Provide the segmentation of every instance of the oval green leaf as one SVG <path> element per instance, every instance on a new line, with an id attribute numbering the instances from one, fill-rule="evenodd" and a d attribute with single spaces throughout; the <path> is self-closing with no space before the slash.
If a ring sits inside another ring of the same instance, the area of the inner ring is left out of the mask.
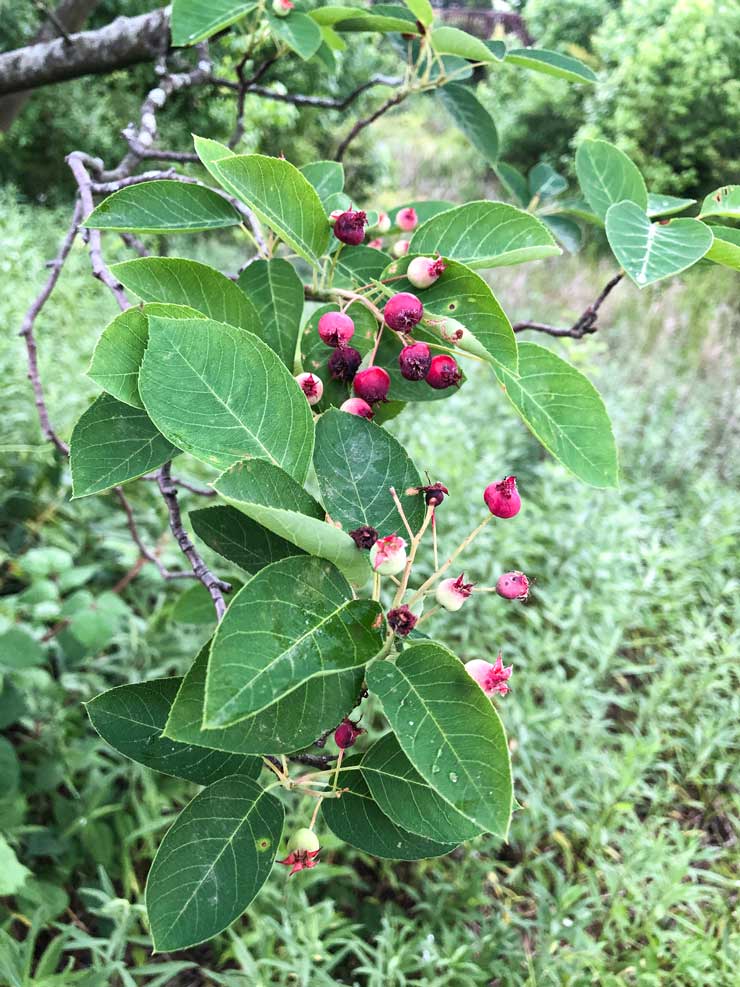
<path id="1" fill-rule="evenodd" d="M 484 63 L 493 63 L 499 60 L 495 54 L 478 38 L 460 29 L 449 26 L 442 26 L 431 31 L 429 35 L 432 47 L 440 54 L 447 54 L 459 56 L 467 60 Z"/>
<path id="2" fill-rule="evenodd" d="M 302 59 L 306 61 L 314 55 L 321 46 L 323 40 L 321 30 L 317 23 L 307 15 L 295 10 L 291 11 L 286 18 L 279 16 L 267 9 L 267 19 L 272 33 L 277 40 L 282 42 Z"/>
<path id="3" fill-rule="evenodd" d="M 306 164 L 299 169 L 304 176 L 315 189 L 321 201 L 325 206 L 328 199 L 343 192 L 345 179 L 343 164 L 335 161 L 321 160 Z"/>
<path id="4" fill-rule="evenodd" d="M 291 264 L 279 257 L 268 260 L 258 259 L 249 264 L 239 276 L 238 285 L 256 309 L 257 317 L 251 329 L 276 353 L 291 373 L 294 367 L 297 344 L 304 304 L 304 291 L 302 283 Z"/>
<path id="5" fill-rule="evenodd" d="M 254 0 L 173 0 L 171 22 L 172 46 L 192 45 L 209 37 L 234 23 L 257 6 Z"/>
<path id="6" fill-rule="evenodd" d="M 253 521 L 240 511 L 232 507 L 219 505 L 190 511 L 188 516 L 193 530 L 197 536 L 222 557 L 250 573 L 256 572 L 276 561 L 302 553 L 299 548 Z"/>
<path id="7" fill-rule="evenodd" d="M 703 201 L 699 218 L 703 218 L 707 216 L 720 217 L 740 218 L 740 185 L 735 184 L 721 187 L 708 195 Z"/>
<path id="8" fill-rule="evenodd" d="M 681 198 L 670 195 L 648 193 L 647 209 L 646 210 L 649 217 L 654 218 L 670 216 L 683 211 L 696 202 L 696 199 L 686 198 Z"/>
<path id="9" fill-rule="evenodd" d="M 578 180 L 584 195 L 595 214 L 604 220 L 610 205 L 626 200 L 633 202 L 643 210 L 647 208 L 647 191 L 643 177 L 629 157 L 611 143 L 603 140 L 586 140 L 579 147 L 576 154 L 575 163 Z"/>
<path id="10" fill-rule="evenodd" d="M 495 123 L 489 112 L 480 102 L 470 87 L 451 82 L 438 90 L 438 95 L 453 121 L 489 164 L 494 166 L 498 160 L 499 140 Z"/>
<path id="11" fill-rule="evenodd" d="M 578 59 L 564 54 L 546 49 L 525 48 L 521 49 L 512 49 L 507 51 L 505 60 L 520 67 L 577 83 L 595 84 L 597 77 L 593 70 Z"/>
<path id="12" fill-rule="evenodd" d="M 705 256 L 707 260 L 740 271 L 740 230 L 721 226 L 711 226 L 714 239 L 711 247 Z"/>
<path id="13" fill-rule="evenodd" d="M 210 189 L 197 185 L 170 180 L 156 180 L 127 187 L 115 192 L 98 205 L 81 225 L 93 229 L 140 233 L 156 233 L 199 232 L 236 226 L 241 222 L 239 215 L 222 196 Z"/>

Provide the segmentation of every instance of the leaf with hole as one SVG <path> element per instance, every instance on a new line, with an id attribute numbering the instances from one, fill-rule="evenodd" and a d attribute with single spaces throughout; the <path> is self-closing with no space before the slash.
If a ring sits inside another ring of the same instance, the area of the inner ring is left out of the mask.
<path id="1" fill-rule="evenodd" d="M 643 177 L 629 157 L 611 143 L 603 140 L 585 140 L 579 147 L 576 154 L 575 163 L 578 180 L 584 195 L 594 212 L 603 221 L 610 206 L 628 199 L 644 210 L 647 206 L 647 191 Z"/>
<path id="2" fill-rule="evenodd" d="M 241 221 L 236 211 L 223 197 L 212 190 L 197 185 L 170 180 L 156 180 L 125 187 L 110 195 L 94 209 L 81 225 L 93 229 L 138 233 L 192 233 L 238 226 Z"/>
<path id="3" fill-rule="evenodd" d="M 740 185 L 735 184 L 721 187 L 705 197 L 702 204 L 699 218 L 710 217 L 740 218 Z"/>

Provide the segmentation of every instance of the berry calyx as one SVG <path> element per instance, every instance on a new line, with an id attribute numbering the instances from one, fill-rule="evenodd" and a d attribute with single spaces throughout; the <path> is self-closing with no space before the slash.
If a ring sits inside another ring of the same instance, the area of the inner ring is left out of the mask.
<path id="1" fill-rule="evenodd" d="M 528 597 L 530 585 L 529 580 L 525 574 L 519 571 L 511 571 L 500 576 L 496 584 L 496 593 L 503 598 L 510 600 L 516 600 L 525 601 Z"/>
<path id="2" fill-rule="evenodd" d="M 367 402 L 360 398 L 349 398 L 340 405 L 340 410 L 366 419 L 370 420 L 375 416 L 372 408 Z"/>
<path id="3" fill-rule="evenodd" d="M 371 405 L 386 400 L 390 385 L 390 375 L 381 367 L 373 366 L 359 372 L 354 376 L 353 387 L 356 396 Z"/>
<path id="4" fill-rule="evenodd" d="M 387 233 L 391 227 L 391 223 L 390 218 L 386 212 L 379 212 L 377 221 L 374 228 L 378 233 L 383 234 Z"/>
<path id="5" fill-rule="evenodd" d="M 394 257 L 399 258 L 408 253 L 410 246 L 410 241 L 406 240 L 398 240 L 391 246 L 391 252 Z"/>
<path id="6" fill-rule="evenodd" d="M 406 541 L 395 533 L 378 539 L 370 550 L 370 559 L 373 570 L 382 575 L 396 575 L 404 569 L 407 560 L 406 551 Z"/>
<path id="7" fill-rule="evenodd" d="M 474 584 L 464 582 L 464 573 L 455 579 L 453 578 L 444 579 L 438 586 L 435 595 L 437 603 L 450 612 L 455 612 L 460 610 L 464 603 L 472 593 Z"/>
<path id="8" fill-rule="evenodd" d="M 284 859 L 277 862 L 291 868 L 289 876 L 304 869 L 311 869 L 316 866 L 316 858 L 320 851 L 320 845 L 315 833 L 311 829 L 302 828 L 295 831 L 288 843 L 288 855 Z"/>
<path id="9" fill-rule="evenodd" d="M 493 664 L 481 659 L 474 659 L 465 663 L 465 669 L 489 697 L 495 694 L 505 696 L 509 690 L 508 682 L 513 670 L 513 665 L 504 668 L 501 652 Z"/>
<path id="10" fill-rule="evenodd" d="M 334 733 L 334 740 L 338 748 L 342 750 L 352 747 L 355 743 L 357 738 L 366 731 L 359 727 L 346 717 L 336 729 Z"/>
<path id="11" fill-rule="evenodd" d="M 496 517 L 506 519 L 513 517 L 521 510 L 521 499 L 516 486 L 516 476 L 510 476 L 499 482 L 494 482 L 486 487 L 484 493 L 484 500 L 491 513 Z"/>
<path id="12" fill-rule="evenodd" d="M 459 386 L 462 378 L 461 372 L 454 358 L 447 354 L 438 354 L 432 359 L 430 369 L 426 377 L 426 382 L 434 389 L 444 389 L 454 386 Z"/>
<path id="13" fill-rule="evenodd" d="M 347 245 L 358 245 L 365 239 L 365 228 L 367 220 L 366 213 L 362 211 L 347 210 L 339 215 L 335 220 L 333 229 L 335 237 Z"/>
<path id="14" fill-rule="evenodd" d="M 320 401 L 323 394 L 323 383 L 319 377 L 309 372 L 305 372 L 297 375 L 295 379 L 303 391 L 310 405 L 315 405 Z"/>
<path id="15" fill-rule="evenodd" d="M 359 549 L 369 550 L 379 538 L 379 534 L 376 529 L 368 525 L 364 525 L 348 533 Z"/>
<path id="16" fill-rule="evenodd" d="M 354 322 L 350 317 L 341 312 L 327 312 L 318 319 L 318 332 L 321 339 L 327 346 L 335 348 L 345 344 L 353 337 L 355 330 Z"/>
<path id="17" fill-rule="evenodd" d="M 335 380 L 346 383 L 350 383 L 354 378 L 362 362 L 362 356 L 359 351 L 349 346 L 337 347 L 330 357 L 328 363 L 328 367 L 331 377 Z"/>
<path id="18" fill-rule="evenodd" d="M 404 347 L 399 354 L 399 366 L 401 374 L 405 379 L 412 381 L 424 380 L 428 374 L 432 361 L 432 356 L 428 345 L 423 342 L 417 342 Z"/>
<path id="19" fill-rule="evenodd" d="M 393 329 L 399 332 L 408 333 L 420 322 L 424 313 L 423 305 L 416 295 L 408 292 L 401 292 L 394 295 L 386 304 L 383 312 L 386 323 Z"/>
<path id="20" fill-rule="evenodd" d="M 410 262 L 406 272 L 406 276 L 410 283 L 419 289 L 424 289 L 435 283 L 446 268 L 447 265 L 439 258 L 416 257 Z"/>
<path id="21" fill-rule="evenodd" d="M 398 636 L 405 637 L 412 631 L 418 620 L 418 618 L 405 603 L 397 608 L 392 609 L 386 614 L 388 624 L 393 631 Z"/>
<path id="22" fill-rule="evenodd" d="M 272 9 L 274 14 L 279 17 L 286 17 L 294 7 L 292 0 L 273 0 L 272 5 Z"/>
<path id="23" fill-rule="evenodd" d="M 417 226 L 419 221 L 417 213 L 413 207 L 407 207 L 398 211 L 396 218 L 396 224 L 403 232 L 409 232 Z"/>

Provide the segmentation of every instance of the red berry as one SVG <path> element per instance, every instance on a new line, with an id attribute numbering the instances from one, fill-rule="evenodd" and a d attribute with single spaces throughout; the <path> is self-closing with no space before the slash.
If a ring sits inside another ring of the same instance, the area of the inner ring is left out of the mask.
<path id="1" fill-rule="evenodd" d="M 499 578 L 496 584 L 496 593 L 503 598 L 511 600 L 526 600 L 528 596 L 530 583 L 526 575 L 519 571 L 513 571 L 504 574 Z"/>
<path id="2" fill-rule="evenodd" d="M 340 410 L 363 418 L 370 419 L 374 418 L 374 412 L 367 402 L 360 398 L 349 398 L 340 405 Z"/>
<path id="3" fill-rule="evenodd" d="M 348 343 L 354 334 L 355 328 L 353 320 L 348 316 L 340 312 L 328 312 L 321 316 L 318 322 L 318 332 L 321 339 L 327 346 L 336 347 Z"/>
<path id="4" fill-rule="evenodd" d="M 401 230 L 405 232 L 409 232 L 417 226 L 418 222 L 418 215 L 413 207 L 407 207 L 398 211 L 396 218 L 396 223 Z"/>
<path id="5" fill-rule="evenodd" d="M 363 242 L 365 235 L 365 228 L 367 221 L 366 213 L 363 211 L 357 211 L 349 210 L 340 214 L 335 220 L 333 230 L 336 237 L 342 242 L 349 245 L 357 245 Z"/>
<path id="6" fill-rule="evenodd" d="M 353 388 L 356 395 L 371 405 L 386 400 L 390 385 L 390 376 L 382 367 L 372 366 L 356 374 L 353 384 Z"/>
<path id="7" fill-rule="evenodd" d="M 461 372 L 454 358 L 446 354 L 439 354 L 432 359 L 430 369 L 426 377 L 426 382 L 435 389 L 445 389 L 452 386 L 459 386 L 462 376 Z"/>
<path id="8" fill-rule="evenodd" d="M 358 737 L 366 731 L 360 728 L 346 717 L 341 724 L 336 729 L 334 733 L 334 740 L 338 748 L 342 749 L 346 749 L 354 745 Z"/>
<path id="9" fill-rule="evenodd" d="M 406 379 L 412 381 L 419 381 L 425 379 L 431 366 L 432 360 L 431 352 L 428 345 L 423 342 L 417 342 L 404 347 L 399 354 L 399 364 L 401 375 Z"/>
<path id="10" fill-rule="evenodd" d="M 404 333 L 410 332 L 422 319 L 424 310 L 422 303 L 417 296 L 407 292 L 402 292 L 394 295 L 386 304 L 384 310 L 384 317 L 386 322 L 392 329 Z"/>
<path id="11" fill-rule="evenodd" d="M 348 383 L 352 381 L 359 368 L 362 361 L 362 356 L 357 350 L 349 346 L 343 346 L 335 349 L 328 361 L 328 367 L 331 377 L 335 380 L 342 382 Z"/>
<path id="12" fill-rule="evenodd" d="M 510 476 L 499 482 L 495 482 L 486 487 L 484 494 L 484 500 L 489 510 L 494 516 L 505 519 L 515 516 L 521 508 L 521 499 L 516 486 L 516 480 L 515 476 Z"/>

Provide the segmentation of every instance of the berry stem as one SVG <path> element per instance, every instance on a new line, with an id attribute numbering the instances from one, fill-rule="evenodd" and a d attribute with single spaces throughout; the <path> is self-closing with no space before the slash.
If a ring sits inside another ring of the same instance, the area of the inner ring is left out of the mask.
<path id="1" fill-rule="evenodd" d="M 374 364 L 377 353 L 384 329 L 385 323 L 381 322 L 377 331 L 374 346 L 369 359 L 368 367 L 373 366 Z"/>
<path id="2" fill-rule="evenodd" d="M 308 828 L 313 832 L 317 819 L 318 813 L 321 807 L 323 801 L 323 797 L 317 800 Z"/>
<path id="3" fill-rule="evenodd" d="M 410 607 L 420 599 L 429 588 L 435 584 L 438 580 L 450 567 L 461 553 L 469 546 L 492 519 L 494 516 L 489 514 L 461 543 L 444 563 L 421 585 L 408 602 Z"/>
<path id="4" fill-rule="evenodd" d="M 372 600 L 378 602 L 380 599 L 380 593 L 381 581 L 379 572 L 374 572 L 373 577 L 373 587 Z"/>
<path id="5" fill-rule="evenodd" d="M 433 515 L 434 511 L 434 506 L 430 504 L 427 507 L 424 519 L 418 533 L 412 537 L 411 547 L 406 564 L 402 575 L 400 584 L 393 601 L 392 608 L 397 607 L 401 602 L 406 591 L 417 551 Z"/>
<path id="6" fill-rule="evenodd" d="M 437 606 L 421 616 L 417 622 L 417 627 L 422 623 L 432 616 L 439 612 L 441 608 Z"/>
<path id="7" fill-rule="evenodd" d="M 415 536 L 413 531 L 411 528 L 404 510 L 396 491 L 394 487 L 390 487 L 389 490 L 393 500 L 411 541 L 413 542 Z"/>
<path id="8" fill-rule="evenodd" d="M 337 248 L 332 256 L 331 263 L 328 274 L 325 278 L 325 287 L 331 289 L 339 256 L 341 253 L 344 246 L 344 242 L 340 242 L 339 247 Z"/>
<path id="9" fill-rule="evenodd" d="M 345 749 L 341 748 L 336 763 L 334 767 L 334 774 L 331 781 L 331 786 L 333 791 L 336 791 L 338 786 L 338 779 L 344 754 L 344 750 Z"/>

